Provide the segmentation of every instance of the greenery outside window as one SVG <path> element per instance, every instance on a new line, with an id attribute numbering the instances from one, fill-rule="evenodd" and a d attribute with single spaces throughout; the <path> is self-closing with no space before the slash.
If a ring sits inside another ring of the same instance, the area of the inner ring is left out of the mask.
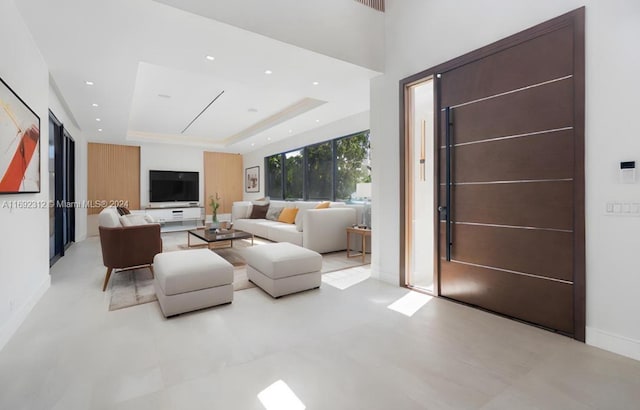
<path id="1" fill-rule="evenodd" d="M 273 199 L 333 200 L 346 201 L 350 200 L 356 191 L 356 184 L 362 182 L 371 182 L 370 151 L 369 130 L 283 153 L 273 155 L 265 158 L 266 182 L 266 194 Z"/>

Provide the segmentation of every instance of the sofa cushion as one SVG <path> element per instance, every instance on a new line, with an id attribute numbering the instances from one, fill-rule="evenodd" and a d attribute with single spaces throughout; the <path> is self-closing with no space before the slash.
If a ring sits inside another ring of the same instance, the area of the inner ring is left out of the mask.
<path id="1" fill-rule="evenodd" d="M 239 219 L 244 219 L 249 218 L 250 214 L 251 214 L 252 206 L 251 202 L 245 201 L 240 201 L 238 202 L 234 202 L 232 206 L 232 221 L 235 221 Z"/>
<path id="2" fill-rule="evenodd" d="M 277 221 L 289 224 L 293 224 L 296 220 L 296 216 L 299 212 L 298 208 L 284 208 L 280 214 Z"/>
<path id="3" fill-rule="evenodd" d="M 287 224 L 279 223 L 281 224 L 273 225 L 268 227 L 268 239 L 277 242 L 286 242 L 301 246 L 303 245 L 303 233 L 298 231 L 297 230 L 295 225 L 291 224 Z"/>
<path id="4" fill-rule="evenodd" d="M 110 228 L 122 227 L 116 207 L 111 206 L 104 209 L 100 212 L 98 220 L 99 226 Z"/>
<path id="5" fill-rule="evenodd" d="M 283 207 L 275 207 L 271 205 L 270 205 L 266 215 L 266 219 L 274 221 L 278 221 L 278 219 L 283 209 Z"/>
<path id="6" fill-rule="evenodd" d="M 328 201 L 324 201 L 317 205 L 316 205 L 315 209 L 325 209 L 329 208 L 330 204 L 330 202 Z"/>
<path id="7" fill-rule="evenodd" d="M 261 205 L 255 205 L 254 203 L 249 219 L 265 219 L 269 206 L 269 204 Z"/>
<path id="8" fill-rule="evenodd" d="M 234 222 L 234 228 L 243 231 L 251 233 L 254 235 L 269 239 L 268 238 L 268 227 L 275 225 L 282 225 L 282 223 L 274 221 L 270 221 L 265 219 L 241 219 Z"/>
<path id="9" fill-rule="evenodd" d="M 295 221 L 298 231 L 303 232 L 303 221 L 304 213 L 309 209 L 315 209 L 316 206 L 320 204 L 320 202 L 314 202 L 296 201 L 296 205 L 300 210 L 296 216 L 296 220 Z"/>
<path id="10" fill-rule="evenodd" d="M 243 249 L 242 253 L 244 258 L 248 264 L 263 274 L 273 279 L 278 279 L 313 272 L 321 271 L 322 267 L 322 257 L 319 253 L 288 243 L 285 242 L 261 245 Z"/>
<path id="11" fill-rule="evenodd" d="M 132 226 L 145 225 L 149 223 L 146 218 L 145 215 L 135 214 L 124 214 L 126 215 L 121 215 L 119 218 L 121 223 L 123 227 Z"/>

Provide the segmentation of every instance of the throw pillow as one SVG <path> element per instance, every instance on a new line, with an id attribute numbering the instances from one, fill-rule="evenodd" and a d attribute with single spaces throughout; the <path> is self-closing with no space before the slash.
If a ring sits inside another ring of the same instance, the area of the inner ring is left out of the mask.
<path id="1" fill-rule="evenodd" d="M 278 221 L 281 222 L 291 224 L 295 223 L 296 216 L 298 212 L 298 208 L 284 208 L 280 214 Z"/>
<path id="2" fill-rule="evenodd" d="M 127 215 L 131 214 L 131 213 L 127 208 L 123 207 L 118 207 L 116 208 L 120 216 L 121 215 Z"/>
<path id="3" fill-rule="evenodd" d="M 248 218 L 253 219 L 265 219 L 269 206 L 268 204 L 264 205 L 253 205 L 250 217 Z"/>
<path id="4" fill-rule="evenodd" d="M 314 208 L 317 209 L 325 209 L 329 208 L 330 204 L 330 202 L 328 201 L 326 201 L 319 204 Z"/>
<path id="5" fill-rule="evenodd" d="M 282 207 L 274 207 L 270 206 L 268 210 L 266 215 L 266 219 L 274 221 L 278 221 L 278 219 L 283 209 Z"/>
<path id="6" fill-rule="evenodd" d="M 268 197 L 264 197 L 252 201 L 252 204 L 255 205 L 269 205 L 270 203 L 270 198 Z"/>

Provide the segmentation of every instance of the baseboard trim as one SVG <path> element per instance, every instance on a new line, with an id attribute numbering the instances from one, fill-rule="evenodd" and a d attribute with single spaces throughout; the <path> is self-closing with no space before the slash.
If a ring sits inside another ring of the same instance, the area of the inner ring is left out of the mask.
<path id="1" fill-rule="evenodd" d="M 46 277 L 41 283 L 36 290 L 26 302 L 18 309 L 15 312 L 8 321 L 0 330 L 0 351 L 2 350 L 16 332 L 40 299 L 50 287 L 51 281 L 50 275 L 48 273 Z"/>
<path id="2" fill-rule="evenodd" d="M 586 326 L 586 343 L 593 346 L 622 355 L 640 361 L 640 341 L 623 336 L 615 334 L 595 328 Z"/>

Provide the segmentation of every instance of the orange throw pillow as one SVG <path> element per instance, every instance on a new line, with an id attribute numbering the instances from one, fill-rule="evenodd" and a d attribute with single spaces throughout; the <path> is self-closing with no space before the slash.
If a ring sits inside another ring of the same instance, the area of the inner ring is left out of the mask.
<path id="1" fill-rule="evenodd" d="M 330 202 L 328 201 L 324 201 L 316 206 L 315 209 L 325 209 L 329 208 L 330 204 Z"/>
<path id="2" fill-rule="evenodd" d="M 291 224 L 295 223 L 296 216 L 298 212 L 298 208 L 284 208 L 280 214 L 278 221 L 281 222 Z"/>

